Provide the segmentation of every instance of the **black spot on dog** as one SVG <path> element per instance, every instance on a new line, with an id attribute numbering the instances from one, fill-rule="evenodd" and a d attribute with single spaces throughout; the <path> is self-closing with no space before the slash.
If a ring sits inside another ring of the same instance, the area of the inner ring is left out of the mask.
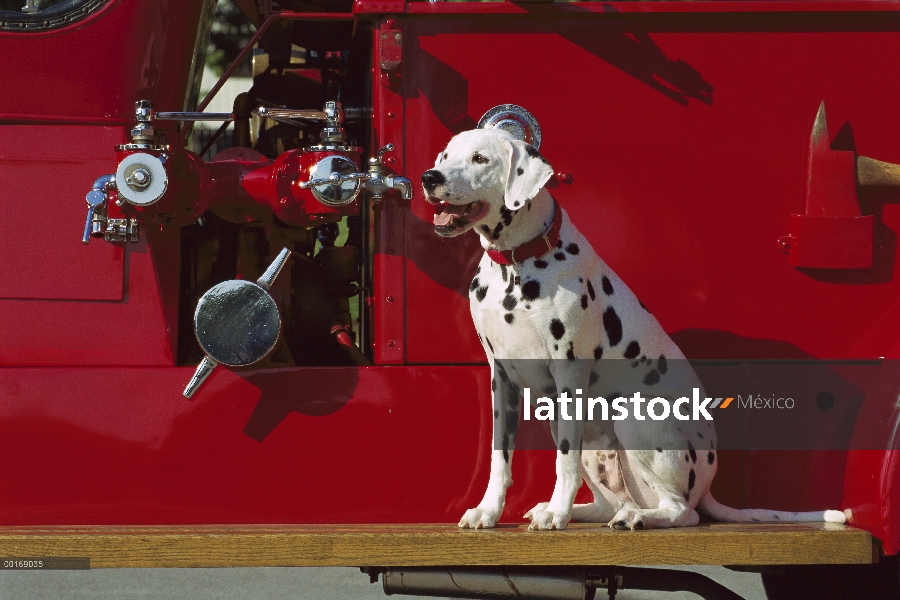
<path id="1" fill-rule="evenodd" d="M 587 281 L 587 289 L 591 300 L 594 301 L 596 296 L 595 293 L 594 287 L 592 285 L 591 281 Z"/>
<path id="2" fill-rule="evenodd" d="M 470 292 L 475 290 L 475 289 L 479 287 L 480 283 L 478 278 L 476 276 L 472 281 L 470 285 L 469 290 Z"/>
<path id="3" fill-rule="evenodd" d="M 532 204 L 530 200 L 529 200 L 526 205 L 528 211 L 530 211 Z"/>
<path id="4" fill-rule="evenodd" d="M 594 355 L 595 359 L 601 359 L 603 354 L 603 349 L 602 345 L 598 345 L 594 350 Z"/>
<path id="5" fill-rule="evenodd" d="M 511 294 L 507 294 L 502 302 L 503 308 L 509 311 L 513 310 L 517 304 L 517 299 L 513 296 Z"/>
<path id="6" fill-rule="evenodd" d="M 581 305 L 582 309 L 586 309 L 588 305 L 588 299 L 587 295 L 582 295 L 581 298 Z"/>
<path id="7" fill-rule="evenodd" d="M 656 451 L 660 453 L 662 453 L 662 448 L 660 447 L 656 447 Z"/>
<path id="8" fill-rule="evenodd" d="M 500 211 L 501 216 L 503 220 L 503 225 L 509 226 L 513 218 L 514 212 L 504 206 L 501 206 Z"/>
<path id="9" fill-rule="evenodd" d="M 484 224 L 482 226 L 481 224 L 481 229 L 486 233 L 490 234 L 491 230 L 491 229 L 488 225 Z"/>
<path id="10" fill-rule="evenodd" d="M 531 307 L 531 305 L 530 304 L 526 304 L 525 308 L 528 309 L 532 308 Z"/>
<path id="11" fill-rule="evenodd" d="M 641 364 L 642 363 L 638 360 L 636 360 L 631 363 L 631 368 L 635 368 Z"/>
<path id="12" fill-rule="evenodd" d="M 567 439 L 563 439 L 560 444 L 559 449 L 562 454 L 567 455 L 569 451 L 570 447 L 570 443 Z"/>
<path id="13" fill-rule="evenodd" d="M 650 385 L 654 385 L 660 381 L 660 377 L 658 371 L 654 369 L 648 373 L 644 379 L 644 384 L 649 386 Z"/>
<path id="14" fill-rule="evenodd" d="M 615 346 L 622 340 L 622 323 L 613 306 L 609 306 L 603 314 L 603 322 L 610 345 Z"/>
<path id="15" fill-rule="evenodd" d="M 710 451 L 708 454 L 708 462 L 711 466 L 713 464 L 715 460 L 715 456 L 714 452 Z"/>
<path id="16" fill-rule="evenodd" d="M 508 273 L 507 272 L 507 266 L 505 265 L 500 265 L 501 273 L 502 278 L 505 283 L 507 280 Z"/>
<path id="17" fill-rule="evenodd" d="M 483 301 L 486 295 L 488 290 L 488 286 L 483 286 L 485 287 L 480 287 L 477 289 L 475 294 L 478 301 Z"/>
<path id="18" fill-rule="evenodd" d="M 515 286 L 515 281 L 517 276 L 511 276 L 509 279 L 509 283 L 505 291 L 506 295 L 511 294 Z"/>
<path id="19" fill-rule="evenodd" d="M 508 324 L 512 324 L 514 320 L 514 317 L 512 313 L 507 313 L 504 315 L 504 319 Z"/>
<path id="20" fill-rule="evenodd" d="M 442 160 L 446 160 L 448 158 L 448 154 L 447 153 L 443 153 L 442 158 Z"/>
<path id="21" fill-rule="evenodd" d="M 498 223 L 494 229 L 492 233 L 492 238 L 496 240 L 496 239 L 500 238 L 499 237 L 500 232 L 502 231 L 504 227 L 503 223 Z"/>
<path id="22" fill-rule="evenodd" d="M 553 318 L 550 323 L 550 330 L 552 334 L 556 340 L 560 340 L 565 334 L 565 327 L 561 320 Z"/>
<path id="23" fill-rule="evenodd" d="M 573 346 L 573 342 L 570 342 L 570 345 L 568 350 L 566 356 L 568 360 L 575 360 L 575 358 Z"/>
<path id="24" fill-rule="evenodd" d="M 526 145 L 526 151 L 531 158 L 535 158 L 540 160 L 549 166 L 549 162 L 543 157 L 542 157 L 534 147 L 530 145 Z"/>
<path id="25" fill-rule="evenodd" d="M 558 350 L 558 344 L 554 344 L 554 349 L 555 351 Z"/>
<path id="26" fill-rule="evenodd" d="M 559 252 L 554 254 L 554 258 L 558 261 L 562 261 L 565 260 L 565 254 L 561 252 Z"/>
<path id="27" fill-rule="evenodd" d="M 580 250 L 576 243 L 571 243 L 565 248 L 566 252 L 567 252 L 572 255 L 578 255 Z"/>
<path id="28" fill-rule="evenodd" d="M 692 490 L 695 484 L 696 475 L 694 469 L 691 469 L 689 474 L 688 485 L 689 490 Z"/>
<path id="29" fill-rule="evenodd" d="M 687 442 L 688 446 L 688 450 L 690 457 L 691 461 L 696 464 L 697 459 L 696 455 L 696 451 L 690 441 Z"/>
<path id="30" fill-rule="evenodd" d="M 626 522 L 627 521 L 621 520 L 619 521 L 618 521 L 613 524 L 613 528 L 617 530 L 626 530 L 630 528 L 628 526 Z"/>
<path id="31" fill-rule="evenodd" d="M 601 282 L 603 290 L 606 295 L 612 295 L 614 292 L 613 286 L 607 276 L 604 275 Z"/>
<path id="32" fill-rule="evenodd" d="M 661 375 L 667 373 L 667 361 L 664 355 L 661 355 L 658 360 L 657 369 Z"/>
<path id="33" fill-rule="evenodd" d="M 516 174 L 520 176 L 524 174 L 524 170 L 521 168 L 517 168 L 516 170 Z"/>
<path id="34" fill-rule="evenodd" d="M 485 337 L 485 340 L 492 354 L 493 352 L 494 354 L 494 350 L 492 345 L 489 340 L 489 338 Z M 505 375 L 505 373 L 502 374 Z"/>
<path id="35" fill-rule="evenodd" d="M 685 501 L 689 501 L 690 496 L 690 492 L 689 491 L 685 491 L 684 493 L 683 491 L 683 496 L 685 500 Z"/>
<path id="36" fill-rule="evenodd" d="M 599 379 L 599 375 L 595 372 L 591 372 L 590 374 L 589 381 L 589 385 L 592 385 L 596 383 Z"/>
<path id="37" fill-rule="evenodd" d="M 560 238 L 557 243 L 555 247 L 559 249 L 563 248 L 563 242 Z"/>
<path id="38" fill-rule="evenodd" d="M 499 412 L 498 410 L 494 410 L 494 419 L 498 419 L 499 417 Z"/>
<path id="39" fill-rule="evenodd" d="M 774 514 L 772 515 L 773 519 L 778 520 L 780 520 L 780 517 L 776 514 Z"/>
<path id="40" fill-rule="evenodd" d="M 534 265 L 536 268 L 540 269 L 544 269 L 549 265 L 546 261 L 538 259 L 539 260 L 535 260 Z"/>
<path id="41" fill-rule="evenodd" d="M 640 352 L 640 344 L 636 341 L 631 341 L 628 345 L 623 356 L 627 359 L 632 359 L 636 357 Z"/>
<path id="42" fill-rule="evenodd" d="M 578 279 L 579 283 L 583 283 L 583 281 L 584 281 L 582 277 L 579 277 Z"/>
<path id="43" fill-rule="evenodd" d="M 522 286 L 522 293 L 523 299 L 528 300 L 534 300 L 538 298 L 540 294 L 541 287 L 539 281 L 535 280 L 527 280 Z"/>
<path id="44" fill-rule="evenodd" d="M 642 530 L 644 529 L 644 525 L 642 521 L 638 519 L 633 525 L 633 530 Z"/>
<path id="45" fill-rule="evenodd" d="M 556 387 L 554 384 L 550 384 L 543 389 L 544 393 L 549 394 L 556 394 Z"/>
<path id="46" fill-rule="evenodd" d="M 503 438 L 502 447 L 504 459 L 505 463 L 509 463 L 509 454 L 508 450 L 509 446 L 508 434 L 504 433 Z"/>
<path id="47" fill-rule="evenodd" d="M 510 386 L 507 393 L 507 405 L 509 409 L 507 415 L 513 415 L 518 412 L 519 398 L 518 390 Z M 518 422 L 518 418 L 508 421 L 507 426 L 515 426 Z"/>
<path id="48" fill-rule="evenodd" d="M 714 447 L 714 442 L 712 439 L 710 442 L 710 449 L 712 450 L 716 449 Z"/>
<path id="49" fill-rule="evenodd" d="M 697 434 L 697 436 L 701 439 L 703 439 L 703 437 L 702 433 L 698 431 Z"/>
<path id="50" fill-rule="evenodd" d="M 690 461 L 689 455 L 686 454 L 685 457 L 685 461 L 688 462 Z"/>
<path id="51" fill-rule="evenodd" d="M 513 204 L 515 207 L 519 207 L 520 206 L 520 202 L 518 201 L 514 201 Z"/>
<path id="52" fill-rule="evenodd" d="M 495 391 L 496 391 L 497 387 L 497 383 L 496 379 L 492 379 L 492 390 Z"/>

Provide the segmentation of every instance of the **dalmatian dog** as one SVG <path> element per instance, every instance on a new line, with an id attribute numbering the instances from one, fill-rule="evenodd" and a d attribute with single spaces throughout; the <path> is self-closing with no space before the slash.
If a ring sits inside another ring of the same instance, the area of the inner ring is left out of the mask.
<path id="1" fill-rule="evenodd" d="M 624 389 L 642 392 L 644 397 L 676 398 L 702 385 L 683 355 L 650 312 L 592 248 L 544 186 L 554 174 L 552 168 L 536 149 L 503 131 L 478 129 L 456 135 L 421 179 L 427 200 L 437 208 L 434 220 L 436 234 L 449 238 L 475 229 L 485 250 L 470 288 L 471 315 L 492 369 L 494 437 L 488 486 L 481 502 L 461 516 L 460 528 L 492 528 L 500 520 L 511 479 L 511 463 L 520 413 L 525 387 L 551 397 L 558 395 L 613 398 Z M 757 509 L 737 510 L 718 504 L 709 491 L 718 465 L 714 424 L 707 420 L 564 420 L 557 415 L 550 423 L 556 446 L 556 482 L 549 501 L 540 503 L 525 514 L 530 530 L 565 529 L 570 520 L 605 523 L 614 528 L 631 530 L 697 525 L 700 511 L 715 520 L 735 522 L 845 521 L 845 514 L 835 511 L 797 513 Z M 572 505 L 583 480 L 593 493 L 593 503 Z"/>

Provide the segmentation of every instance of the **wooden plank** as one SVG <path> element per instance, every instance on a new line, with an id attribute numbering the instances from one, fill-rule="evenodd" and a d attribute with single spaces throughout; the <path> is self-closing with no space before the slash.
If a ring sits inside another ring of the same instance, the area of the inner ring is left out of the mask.
<path id="1" fill-rule="evenodd" d="M 689 528 L 641 531 L 619 531 L 587 524 L 572 524 L 566 531 L 527 532 L 524 526 L 502 526 L 493 530 L 461 530 L 451 525 L 282 525 L 262 526 L 234 525 L 208 526 L 84 526 L 0 527 L 0 557 L 89 557 L 93 568 L 126 567 L 336 566 L 548 565 L 686 565 L 709 564 L 757 565 L 804 564 L 864 564 L 873 562 L 873 542 L 868 531 L 830 523 L 800 524 L 704 524 Z"/>

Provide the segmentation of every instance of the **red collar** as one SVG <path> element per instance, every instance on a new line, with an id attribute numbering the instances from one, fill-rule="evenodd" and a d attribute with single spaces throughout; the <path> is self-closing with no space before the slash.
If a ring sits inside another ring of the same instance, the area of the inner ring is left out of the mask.
<path id="1" fill-rule="evenodd" d="M 554 199 L 554 217 L 549 229 L 543 234 L 511 250 L 500 251 L 495 249 L 487 249 L 487 254 L 495 263 L 503 265 L 517 265 L 531 258 L 538 258 L 553 250 L 560 240 L 560 229 L 562 217 L 562 210 Z"/>

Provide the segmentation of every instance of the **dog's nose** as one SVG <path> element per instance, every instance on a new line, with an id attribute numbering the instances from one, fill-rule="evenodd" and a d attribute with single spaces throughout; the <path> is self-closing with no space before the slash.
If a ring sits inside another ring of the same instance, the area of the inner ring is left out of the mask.
<path id="1" fill-rule="evenodd" d="M 445 183 L 445 179 L 442 173 L 438 170 L 432 169 L 423 173 L 421 179 L 425 188 L 430 191 L 438 185 Z"/>

